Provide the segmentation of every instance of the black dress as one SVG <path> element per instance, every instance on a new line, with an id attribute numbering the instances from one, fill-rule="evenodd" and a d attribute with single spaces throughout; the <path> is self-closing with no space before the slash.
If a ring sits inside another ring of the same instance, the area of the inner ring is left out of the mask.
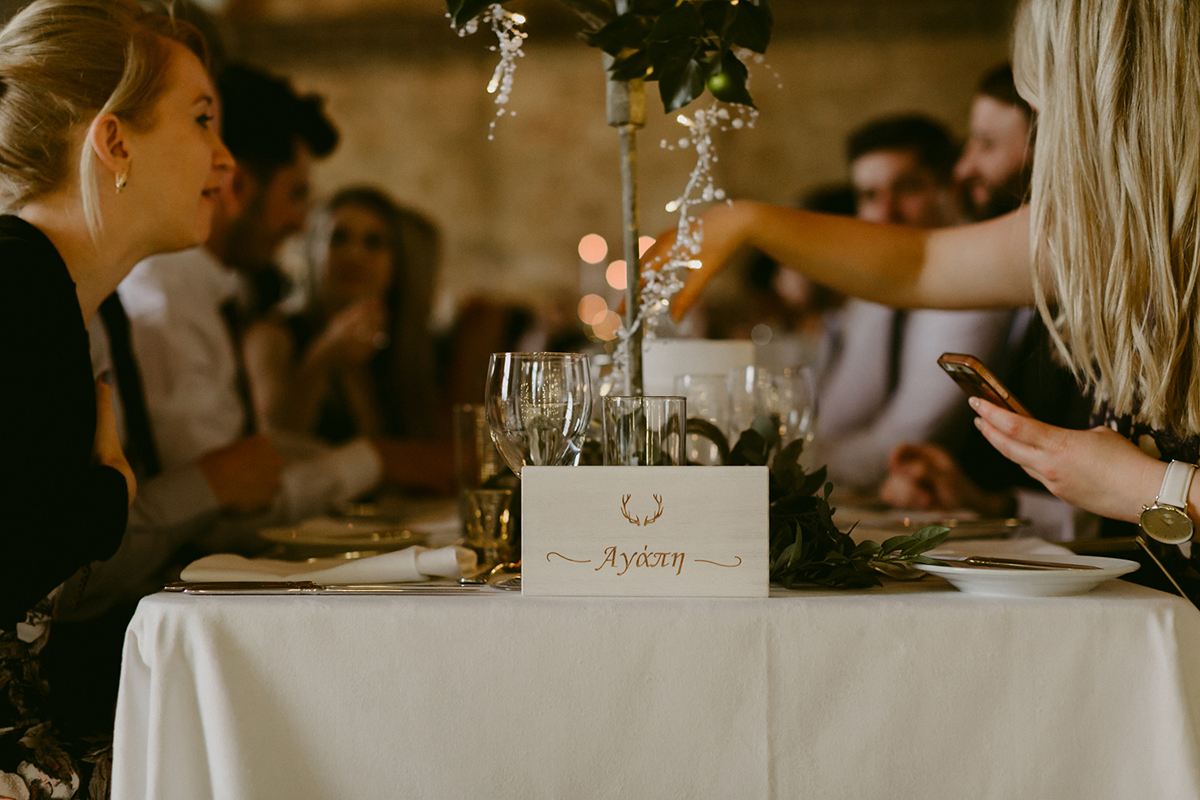
<path id="1" fill-rule="evenodd" d="M 53 244 L 33 226 L 13 216 L 0 216 L 0 433 L 3 476 L 0 480 L 0 788 L 13 792 L 22 781 L 32 797 L 87 797 L 105 789 L 107 778 L 103 737 L 90 739 L 47 718 L 48 687 L 39 673 L 38 655 L 46 643 L 62 583 L 85 564 L 110 557 L 117 550 L 127 522 L 127 490 L 123 476 L 113 468 L 93 463 L 96 405 L 88 338 L 74 283 Z"/>

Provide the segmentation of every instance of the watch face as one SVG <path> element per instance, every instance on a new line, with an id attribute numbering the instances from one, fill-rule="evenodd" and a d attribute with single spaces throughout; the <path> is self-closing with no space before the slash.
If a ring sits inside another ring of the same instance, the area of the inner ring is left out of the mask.
<path id="1" fill-rule="evenodd" d="M 1194 525 L 1188 516 L 1178 509 L 1168 506 L 1153 506 L 1144 510 L 1140 517 L 1141 528 L 1150 536 L 1160 542 L 1168 544 L 1179 544 L 1189 541 L 1192 537 L 1194 530 Z"/>

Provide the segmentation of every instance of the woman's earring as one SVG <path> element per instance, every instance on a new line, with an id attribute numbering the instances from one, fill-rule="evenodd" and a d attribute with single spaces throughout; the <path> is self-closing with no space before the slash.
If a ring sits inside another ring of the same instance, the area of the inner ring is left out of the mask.
<path id="1" fill-rule="evenodd" d="M 127 182 L 127 172 L 123 172 L 118 174 L 117 173 L 115 187 L 116 185 L 116 193 L 119 194 L 125 186 Z"/>

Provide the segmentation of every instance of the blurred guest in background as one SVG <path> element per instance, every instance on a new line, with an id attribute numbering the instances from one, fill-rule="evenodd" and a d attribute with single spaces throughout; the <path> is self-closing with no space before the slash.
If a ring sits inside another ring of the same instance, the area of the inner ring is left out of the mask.
<path id="1" fill-rule="evenodd" d="M 1011 65 L 1005 63 L 988 72 L 980 82 L 970 113 L 968 141 L 953 174 L 959 184 L 966 211 L 973 220 L 980 221 L 995 218 L 1016 209 L 1028 198 L 1032 167 L 1033 111 L 1016 91 Z"/>
<path id="2" fill-rule="evenodd" d="M 460 309 L 455 322 L 442 344 L 442 378 L 447 401 L 453 404 L 483 403 L 489 360 L 491 353 L 517 351 L 522 340 L 535 329 L 537 320 L 531 309 L 522 304 L 501 302 L 491 297 L 476 295 L 467 298 Z"/>
<path id="3" fill-rule="evenodd" d="M 434 439 L 441 430 L 432 338 L 429 329 L 431 302 L 440 253 L 439 234 L 434 223 L 414 210 L 402 208 L 380 190 L 357 186 L 338 192 L 315 221 L 312 243 L 312 289 L 304 308 L 292 314 L 275 313 L 250 326 L 245 337 L 246 362 L 257 413 L 274 428 L 315 434 L 328 441 L 342 443 L 356 436 Z"/>
<path id="4" fill-rule="evenodd" d="M 961 391 L 942 374 L 936 359 L 945 351 L 973 353 L 987 361 L 1002 350 L 1011 320 L 1011 312 L 904 311 L 853 298 L 840 311 L 830 335 L 830 366 L 820 381 L 819 458 L 827 463 L 831 478 L 841 486 L 873 492 L 887 474 L 888 454 L 900 443 L 910 441 L 947 442 L 965 433 L 968 409 Z M 925 116 L 911 115 L 874 120 L 848 139 L 848 161 L 859 220 L 928 229 L 954 225 L 961 220 L 952 174 L 959 150 L 945 127 Z"/>

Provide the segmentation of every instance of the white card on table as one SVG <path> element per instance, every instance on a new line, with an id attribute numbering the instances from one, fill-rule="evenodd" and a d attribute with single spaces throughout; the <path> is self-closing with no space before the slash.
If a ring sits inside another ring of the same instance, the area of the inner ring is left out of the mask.
<path id="1" fill-rule="evenodd" d="M 756 348 L 753 342 L 746 340 L 656 339 L 645 339 L 643 346 L 643 370 L 646 395 L 670 396 L 675 394 L 674 386 L 676 377 L 687 374 L 706 375 L 726 375 L 731 371 L 741 372 L 747 367 L 755 364 Z"/>
<path id="2" fill-rule="evenodd" d="M 767 597 L 769 586 L 768 468 L 764 467 L 526 467 L 522 471 L 522 591 L 526 595 Z"/>

